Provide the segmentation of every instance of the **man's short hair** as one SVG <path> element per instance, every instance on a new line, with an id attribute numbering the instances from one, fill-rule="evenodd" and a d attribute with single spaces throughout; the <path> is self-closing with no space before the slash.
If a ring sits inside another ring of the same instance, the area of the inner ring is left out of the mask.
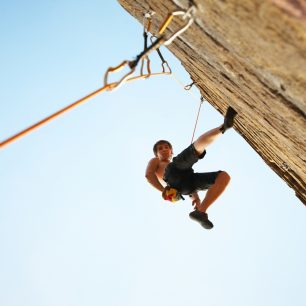
<path id="1" fill-rule="evenodd" d="M 166 140 L 160 140 L 156 142 L 153 147 L 153 151 L 155 156 L 157 156 L 157 149 L 158 145 L 167 144 L 170 148 L 172 151 L 172 146 L 170 142 Z"/>

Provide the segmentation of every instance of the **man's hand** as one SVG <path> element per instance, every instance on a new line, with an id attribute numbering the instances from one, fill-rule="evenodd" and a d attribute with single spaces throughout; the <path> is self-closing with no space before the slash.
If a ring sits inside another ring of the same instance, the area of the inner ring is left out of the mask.
<path id="1" fill-rule="evenodd" d="M 177 201 L 181 200 L 182 196 L 180 194 L 176 189 L 169 186 L 166 186 L 163 191 L 162 194 L 163 199 L 166 200 L 173 202 L 177 202 Z"/>
<path id="2" fill-rule="evenodd" d="M 193 204 L 194 208 L 196 208 L 201 205 L 201 201 L 197 193 L 198 192 L 195 192 L 190 195 L 192 202 L 192 206 Z"/>
<path id="3" fill-rule="evenodd" d="M 168 200 L 167 199 L 166 193 L 168 189 L 169 191 L 169 187 L 167 186 L 163 189 L 162 194 L 162 196 L 164 200 Z"/>
<path id="4" fill-rule="evenodd" d="M 199 198 L 192 200 L 192 204 L 194 207 L 195 208 L 201 205 L 201 202 Z"/>

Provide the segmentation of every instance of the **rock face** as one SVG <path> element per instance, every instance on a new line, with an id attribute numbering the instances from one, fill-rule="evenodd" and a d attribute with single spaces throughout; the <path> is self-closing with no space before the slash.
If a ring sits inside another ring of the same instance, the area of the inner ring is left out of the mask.
<path id="1" fill-rule="evenodd" d="M 169 12 L 188 9 L 193 3 L 196 8 L 195 21 L 189 29 L 173 41 L 168 48 L 181 62 L 207 101 L 223 114 L 230 104 L 239 114 L 234 127 L 271 168 L 295 191 L 298 198 L 306 204 L 306 156 L 305 152 L 306 132 L 306 6 L 305 0 L 272 0 L 268 1 L 254 0 L 199 0 L 195 1 L 161 0 L 119 0 L 120 4 L 131 14 L 142 23 L 144 14 L 149 11 L 154 11 L 151 32 L 155 34 Z M 164 34 L 170 35 L 185 23 L 182 18 L 176 17 L 169 25 Z"/>

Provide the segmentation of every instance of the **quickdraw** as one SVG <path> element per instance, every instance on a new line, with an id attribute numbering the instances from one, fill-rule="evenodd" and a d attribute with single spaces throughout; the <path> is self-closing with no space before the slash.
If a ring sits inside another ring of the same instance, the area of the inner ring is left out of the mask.
<path id="1" fill-rule="evenodd" d="M 116 82 L 111 84 L 111 91 L 112 90 L 119 87 L 121 85 L 126 81 L 129 81 L 129 77 L 135 72 L 136 67 L 140 61 L 145 61 L 150 53 L 155 50 L 159 49 L 162 45 L 166 46 L 172 43 L 173 40 L 187 30 L 191 25 L 194 21 L 194 14 L 196 10 L 195 6 L 191 6 L 187 11 L 176 11 L 169 14 L 164 21 L 159 29 L 157 38 L 148 48 L 147 43 L 147 30 L 144 30 L 144 36 L 145 40 L 144 49 L 139 55 L 137 55 L 135 60 L 131 61 L 126 60 L 122 62 L 122 63 L 115 67 L 110 67 L 106 72 L 104 78 L 104 86 L 110 85 L 108 82 L 108 77 L 110 73 L 116 72 L 128 66 L 131 70 L 124 75 L 120 80 Z M 184 25 L 168 38 L 163 34 L 175 16 L 180 16 L 185 22 L 186 18 L 188 21 Z M 141 75 L 131 79 L 134 80 L 141 78 L 146 78 L 152 75 L 151 73 L 148 75 L 141 74 Z M 151 24 L 151 15 L 147 15 L 149 20 L 147 28 L 151 29 L 150 28 Z"/>

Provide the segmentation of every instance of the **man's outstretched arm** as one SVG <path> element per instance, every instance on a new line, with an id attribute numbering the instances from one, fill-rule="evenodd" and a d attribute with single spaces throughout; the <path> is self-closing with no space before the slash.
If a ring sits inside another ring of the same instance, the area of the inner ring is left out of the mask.
<path id="1" fill-rule="evenodd" d="M 158 167 L 159 163 L 159 160 L 156 158 L 152 158 L 148 164 L 146 171 L 145 176 L 147 180 L 153 187 L 161 192 L 163 192 L 164 188 L 160 182 L 159 181 L 156 175 L 156 171 Z"/>

